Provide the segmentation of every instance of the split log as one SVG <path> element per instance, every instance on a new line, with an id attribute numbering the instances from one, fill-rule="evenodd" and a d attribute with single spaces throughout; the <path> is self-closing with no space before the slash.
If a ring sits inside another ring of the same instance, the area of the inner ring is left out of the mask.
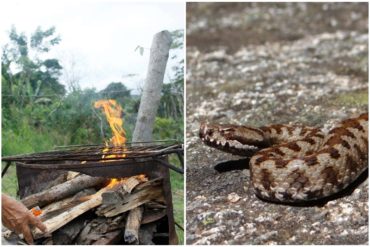
<path id="1" fill-rule="evenodd" d="M 134 188 L 141 183 L 149 181 L 147 177 L 142 175 L 137 175 L 139 176 L 133 176 L 127 179 L 123 185 L 124 190 L 128 193 L 131 193 Z"/>
<path id="2" fill-rule="evenodd" d="M 142 182 L 148 181 L 146 177 L 133 176 L 131 177 L 126 179 L 116 186 L 119 186 L 113 190 L 108 191 L 102 194 L 103 204 L 104 205 L 111 205 L 119 203 L 123 200 L 125 195 L 131 193 L 134 188 Z"/>
<path id="3" fill-rule="evenodd" d="M 53 187 L 47 190 L 34 194 L 22 199 L 22 203 L 28 208 L 32 208 L 36 206 L 42 207 L 50 203 L 63 199 L 76 193 L 86 188 L 93 187 L 103 183 L 107 181 L 107 178 L 97 177 L 93 177 L 86 175 L 80 175 L 80 176 Z"/>
<path id="4" fill-rule="evenodd" d="M 76 244 L 82 245 L 101 244 L 115 244 L 122 239 L 122 229 L 126 225 L 125 221 L 126 217 L 121 215 L 114 218 L 110 218 L 100 217 L 94 219 L 87 224 L 81 232 L 76 241 Z M 112 232 L 116 233 L 118 231 L 120 236 L 116 236 L 116 234 L 111 234 Z"/>
<path id="5" fill-rule="evenodd" d="M 161 184 L 163 179 L 158 178 L 139 185 L 134 191 L 133 193 L 125 196 L 121 203 L 106 207 L 101 207 L 97 209 L 96 213 L 99 215 L 103 215 L 106 217 L 112 217 L 122 213 L 126 212 L 144 204 L 154 199 L 163 197 L 163 193 Z"/>
<path id="6" fill-rule="evenodd" d="M 38 228 L 32 230 L 34 238 L 35 239 L 37 239 L 53 232 L 71 221 L 80 215 L 86 212 L 91 209 L 101 205 L 102 201 L 102 199 L 101 194 L 108 190 L 108 188 L 104 187 L 96 193 L 94 195 L 90 196 L 90 199 L 75 206 L 54 217 L 47 220 L 43 222 L 46 227 L 46 233 L 42 233 Z"/>
<path id="7" fill-rule="evenodd" d="M 42 221 L 46 221 L 46 220 L 51 218 L 58 214 L 62 213 L 62 212 L 79 204 L 82 202 L 86 201 L 90 198 L 88 196 L 92 195 L 96 193 L 96 190 L 92 188 L 88 188 L 81 191 L 74 195 L 74 196 L 66 198 L 60 201 L 54 202 L 46 206 L 46 207 L 42 208 L 42 213 L 39 217 Z"/>
<path id="8" fill-rule="evenodd" d="M 164 197 L 162 198 L 158 198 L 154 200 L 147 203 L 145 204 L 146 208 L 153 209 L 165 209 L 166 207 L 165 201 Z"/>
<path id="9" fill-rule="evenodd" d="M 133 244 L 139 244 L 139 231 L 141 223 L 143 212 L 143 208 L 144 207 L 140 206 L 131 210 L 128 215 L 124 234 L 124 239 L 126 243 Z"/>
<path id="10" fill-rule="evenodd" d="M 162 218 L 167 215 L 166 209 L 154 210 L 149 210 L 145 209 L 144 211 L 143 218 L 141 223 L 144 224 L 146 224 L 154 222 Z"/>

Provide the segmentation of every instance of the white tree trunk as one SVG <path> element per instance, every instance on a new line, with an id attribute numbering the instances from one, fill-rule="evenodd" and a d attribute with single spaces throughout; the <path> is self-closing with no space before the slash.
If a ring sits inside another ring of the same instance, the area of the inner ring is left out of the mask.
<path id="1" fill-rule="evenodd" d="M 167 31 L 162 31 L 154 35 L 150 52 L 150 57 L 147 75 L 141 100 L 136 124 L 133 136 L 133 142 L 148 141 L 152 141 L 153 139 L 152 135 L 155 119 L 159 105 L 165 70 L 166 70 L 166 65 L 168 60 L 170 47 L 172 43 L 172 39 L 170 33 Z"/>

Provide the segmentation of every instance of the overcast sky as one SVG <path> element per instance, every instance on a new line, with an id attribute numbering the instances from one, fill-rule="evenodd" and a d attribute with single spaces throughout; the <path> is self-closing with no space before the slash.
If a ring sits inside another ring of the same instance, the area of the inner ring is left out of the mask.
<path id="1" fill-rule="evenodd" d="M 8 32 L 13 24 L 19 31 L 23 31 L 27 34 L 32 33 L 39 25 L 44 29 L 54 26 L 62 39 L 61 43 L 54 49 L 52 55 L 60 59 L 62 66 L 69 68 L 73 61 L 76 65 L 74 70 L 80 77 L 81 88 L 94 87 L 100 90 L 113 81 L 121 81 L 130 89 L 135 90 L 142 85 L 146 75 L 149 57 L 149 50 L 153 35 L 162 30 L 168 30 L 185 29 L 185 4 L 180 2 L 162 2 L 156 3 L 152 2 L 102 1 L 87 1 L 77 0 L 73 1 L 59 0 L 42 1 L 30 0 L 1 0 L 0 5 L 1 12 L 0 17 L 0 39 L 1 45 L 8 41 Z M 146 48 L 143 57 L 134 49 L 139 45 Z M 174 63 L 167 65 L 165 81 L 171 76 L 170 70 Z M 126 74 L 138 74 L 138 76 L 127 78 Z"/>

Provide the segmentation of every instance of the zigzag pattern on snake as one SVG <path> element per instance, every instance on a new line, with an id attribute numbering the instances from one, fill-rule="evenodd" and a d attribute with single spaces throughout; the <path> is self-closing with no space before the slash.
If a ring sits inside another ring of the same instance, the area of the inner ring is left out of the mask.
<path id="1" fill-rule="evenodd" d="M 345 188 L 355 180 L 367 169 L 368 163 L 368 112 L 354 118 L 343 120 L 326 134 L 317 128 L 285 125 L 273 125 L 257 128 L 235 125 L 208 124 L 202 123 L 200 127 L 199 135 L 202 141 L 208 145 L 230 153 L 251 157 L 249 165 L 251 172 L 251 182 L 255 192 L 260 197 L 271 201 L 288 202 L 297 202 L 315 200 L 330 196 Z"/>

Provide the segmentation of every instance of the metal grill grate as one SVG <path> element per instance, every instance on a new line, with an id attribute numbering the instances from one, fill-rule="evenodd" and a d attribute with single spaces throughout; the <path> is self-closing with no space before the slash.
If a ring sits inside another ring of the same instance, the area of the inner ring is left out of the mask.
<path id="1" fill-rule="evenodd" d="M 104 161 L 109 160 L 123 160 L 122 155 L 126 155 L 124 159 L 131 159 L 153 157 L 175 153 L 182 152 L 183 149 L 181 144 L 176 143 L 168 144 L 159 144 L 151 142 L 149 143 L 129 143 L 121 147 L 107 146 L 101 145 L 71 146 L 61 147 L 57 150 L 45 152 L 28 154 L 3 157 L 1 161 L 16 161 L 28 163 L 47 161 L 51 162 L 66 161 L 102 161 L 102 155 L 118 155 L 118 157 L 109 157 L 104 158 Z M 102 151 L 108 149 L 108 151 Z"/>

